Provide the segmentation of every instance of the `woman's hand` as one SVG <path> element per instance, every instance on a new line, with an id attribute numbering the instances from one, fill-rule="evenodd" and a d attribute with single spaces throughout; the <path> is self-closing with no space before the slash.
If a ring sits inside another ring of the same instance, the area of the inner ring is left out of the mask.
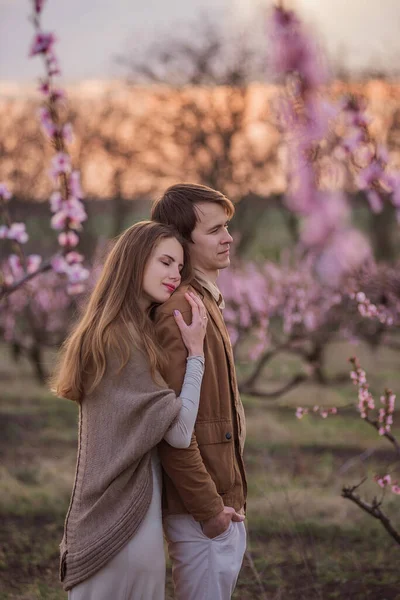
<path id="1" fill-rule="evenodd" d="M 174 316 L 182 337 L 184 343 L 188 351 L 188 356 L 194 356 L 203 355 L 203 345 L 208 321 L 207 312 L 203 303 L 197 295 L 191 292 L 184 293 L 187 301 L 188 301 L 192 309 L 192 321 L 190 325 L 187 325 L 184 320 L 181 313 L 177 310 L 174 311 Z"/>

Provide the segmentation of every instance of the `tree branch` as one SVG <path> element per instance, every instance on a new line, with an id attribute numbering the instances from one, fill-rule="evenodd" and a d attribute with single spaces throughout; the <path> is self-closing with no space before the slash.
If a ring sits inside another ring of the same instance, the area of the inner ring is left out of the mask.
<path id="1" fill-rule="evenodd" d="M 52 268 L 51 263 L 51 259 L 41 264 L 41 265 L 37 270 L 32 273 L 27 274 L 22 278 L 13 284 L 9 286 L 0 286 L 0 300 L 3 300 L 26 283 L 31 280 L 39 274 L 47 271 Z"/>
<path id="2" fill-rule="evenodd" d="M 399 457 L 400 457 L 400 445 L 396 438 L 389 432 L 385 432 L 382 436 L 389 440 L 393 445 Z M 371 420 L 367 415 L 364 420 L 368 423 L 378 431 L 379 431 L 380 427 L 380 424 L 375 420 Z"/>
<path id="3" fill-rule="evenodd" d="M 263 391 L 251 388 L 246 388 L 242 386 L 239 386 L 240 393 L 244 393 L 260 398 L 277 398 L 283 395 L 299 385 L 309 379 L 308 375 L 302 374 L 296 374 L 290 381 L 280 388 L 271 392 Z"/>
<path id="4" fill-rule="evenodd" d="M 368 514 L 380 521 L 385 529 L 394 540 L 400 545 L 400 534 L 393 526 L 389 518 L 381 511 L 380 504 L 375 497 L 371 505 L 370 504 L 361 499 L 358 495 L 354 493 L 355 489 L 360 486 L 346 486 L 342 488 L 342 497 L 350 500 L 358 506 Z"/>

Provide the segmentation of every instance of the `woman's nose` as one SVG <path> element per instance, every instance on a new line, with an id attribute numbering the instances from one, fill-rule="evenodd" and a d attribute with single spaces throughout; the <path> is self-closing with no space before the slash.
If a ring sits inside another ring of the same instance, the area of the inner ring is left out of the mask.
<path id="1" fill-rule="evenodd" d="M 179 268 L 176 268 L 173 273 L 172 276 L 174 280 L 180 280 L 181 278 L 181 274 L 179 270 Z"/>

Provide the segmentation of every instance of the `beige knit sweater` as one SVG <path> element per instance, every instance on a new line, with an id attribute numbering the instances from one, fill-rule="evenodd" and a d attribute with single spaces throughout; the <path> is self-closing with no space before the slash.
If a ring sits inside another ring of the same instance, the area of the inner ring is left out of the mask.
<path id="1" fill-rule="evenodd" d="M 60 547 L 61 551 L 60 576 L 65 590 L 69 590 L 95 573 L 121 549 L 135 533 L 147 512 L 152 496 L 151 451 L 161 440 L 179 413 L 182 403 L 172 390 L 157 386 L 152 380 L 147 358 L 136 349 L 122 372 L 117 375 L 115 367 L 109 368 L 100 384 L 93 393 L 85 397 L 80 405 L 79 440 L 76 474 L 71 500 L 65 523 L 64 536 Z"/>

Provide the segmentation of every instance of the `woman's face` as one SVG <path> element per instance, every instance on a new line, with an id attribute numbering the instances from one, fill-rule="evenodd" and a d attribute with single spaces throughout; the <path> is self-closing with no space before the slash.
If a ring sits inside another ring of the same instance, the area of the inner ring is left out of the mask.
<path id="1" fill-rule="evenodd" d="M 181 271 L 183 267 L 184 255 L 182 245 L 174 238 L 168 238 L 160 241 L 154 248 L 145 268 L 143 280 L 143 298 L 146 308 L 152 303 L 163 303 L 169 298 L 181 281 Z"/>

